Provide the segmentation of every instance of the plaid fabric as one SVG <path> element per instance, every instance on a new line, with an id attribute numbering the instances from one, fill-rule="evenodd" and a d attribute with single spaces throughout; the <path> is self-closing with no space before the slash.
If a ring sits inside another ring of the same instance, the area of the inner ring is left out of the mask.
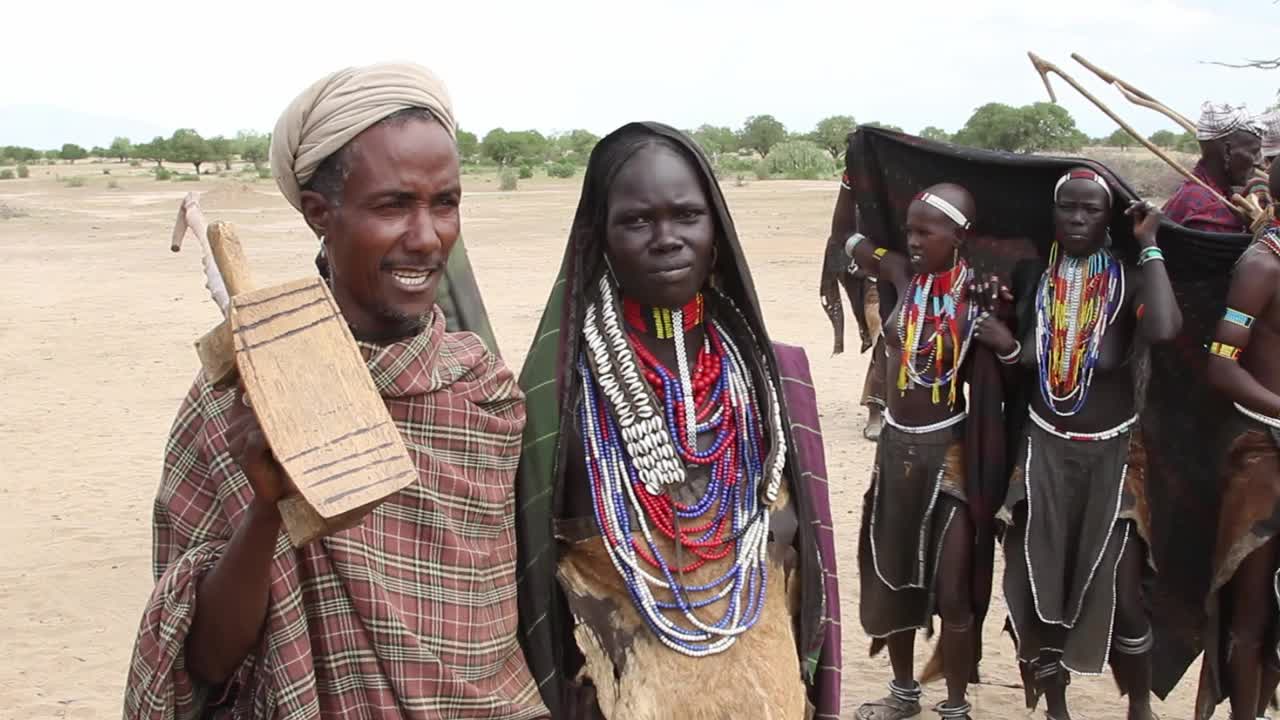
<path id="1" fill-rule="evenodd" d="M 430 328 L 414 338 L 386 346 L 361 345 L 371 373 L 419 469 L 421 481 L 388 498 L 357 527 L 295 550 L 281 532 L 273 561 L 270 603 L 261 645 L 243 663 L 226 688 L 206 688 L 186 671 L 183 647 L 195 613 L 199 580 L 217 561 L 252 498 L 252 490 L 226 449 L 226 414 L 237 399 L 235 391 L 215 391 L 200 376 L 179 410 L 168 441 L 162 479 L 154 510 L 154 572 L 157 582 L 144 613 L 128 677 L 124 715 L 129 718 L 232 717 L 236 718 L 401 717 L 428 718 L 547 718 L 517 641 L 513 480 L 525 418 L 521 393 L 511 373 L 472 333 L 446 334 L 443 313 L 437 312 Z"/>
<path id="2" fill-rule="evenodd" d="M 1248 231 L 1244 221 L 1203 187 L 1187 179 L 1164 206 L 1163 212 L 1169 220 L 1188 228 L 1209 232 L 1232 233 L 1240 233 Z M 1209 177 L 1202 160 L 1194 168 L 1193 174 L 1225 197 L 1229 197 L 1231 192 L 1229 188 L 1218 187 Z"/>

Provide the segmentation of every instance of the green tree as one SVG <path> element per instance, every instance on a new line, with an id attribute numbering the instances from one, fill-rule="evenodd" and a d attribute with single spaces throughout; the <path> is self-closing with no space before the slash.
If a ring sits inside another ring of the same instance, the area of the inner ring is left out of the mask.
<path id="1" fill-rule="evenodd" d="M 1174 148 L 1177 144 L 1179 138 L 1177 134 L 1169 130 L 1161 130 L 1154 133 L 1148 138 L 1150 142 L 1162 148 Z"/>
<path id="2" fill-rule="evenodd" d="M 78 160 L 88 157 L 89 153 L 81 146 L 71 143 L 65 143 L 62 147 L 57 156 L 72 163 Z"/>
<path id="3" fill-rule="evenodd" d="M 601 138 L 584 129 L 576 129 L 558 136 L 554 140 L 557 156 L 555 160 L 564 160 L 579 165 L 585 165 L 592 151 Z"/>
<path id="4" fill-rule="evenodd" d="M 495 128 L 487 133 L 481 142 L 481 151 L 483 155 L 493 161 L 502 169 L 513 162 L 519 157 L 520 147 L 518 139 L 512 137 L 512 134 L 501 128 Z"/>
<path id="5" fill-rule="evenodd" d="M 900 127 L 895 125 L 883 123 L 876 121 L 872 121 L 864 125 L 898 132 L 906 132 Z"/>
<path id="6" fill-rule="evenodd" d="M 156 162 L 157 167 L 163 168 L 163 162 L 170 157 L 169 154 L 168 141 L 161 136 L 157 136 L 150 142 L 139 144 L 134 147 L 133 154 L 135 158 Z"/>
<path id="7" fill-rule="evenodd" d="M 522 164 L 539 165 L 545 162 L 552 146 L 545 136 L 535 130 L 526 130 L 509 133 L 509 137 L 513 139 L 517 147 L 517 157 Z"/>
<path id="8" fill-rule="evenodd" d="M 200 175 L 200 168 L 203 163 L 216 159 L 212 146 L 193 129 L 185 128 L 176 130 L 167 143 L 166 159 L 177 162 L 194 164 L 196 175 Z"/>
<path id="9" fill-rule="evenodd" d="M 748 116 L 739 135 L 739 146 L 752 149 L 763 157 L 767 156 L 770 150 L 777 144 L 786 140 L 788 136 L 785 126 L 773 116 L 767 115 Z"/>
<path id="10" fill-rule="evenodd" d="M 1124 150 L 1136 143 L 1132 136 L 1122 129 L 1117 129 L 1104 140 L 1103 144 L 1108 147 L 1117 147 Z"/>
<path id="11" fill-rule="evenodd" d="M 1080 149 L 1088 139 L 1076 127 L 1074 120 L 1066 109 L 1056 104 L 1048 102 L 1038 102 L 1033 104 L 1019 108 L 1017 112 L 1022 116 L 1027 129 L 1027 139 L 1025 145 L 1018 149 L 1025 152 L 1035 152 L 1048 150 L 1073 151 Z"/>
<path id="12" fill-rule="evenodd" d="M 1088 138 L 1076 128 L 1074 120 L 1066 110 L 1054 104 L 1041 102 L 1019 108 L 999 103 L 989 103 L 978 108 L 954 138 L 956 143 L 983 148 L 1015 152 L 1033 152 L 1047 150 L 1075 151 L 1082 147 Z"/>
<path id="13" fill-rule="evenodd" d="M 457 146 L 460 160 L 465 163 L 474 159 L 479 151 L 479 140 L 475 134 L 464 130 L 459 129 L 456 133 Z"/>
<path id="14" fill-rule="evenodd" d="M 847 137 L 856 127 L 856 122 L 854 116 L 844 115 L 838 115 L 825 118 L 818 122 L 810 139 L 830 154 L 833 160 L 838 161 L 844 153 L 847 147 Z"/>
<path id="15" fill-rule="evenodd" d="M 222 162 L 225 170 L 230 170 L 235 156 L 239 154 L 237 145 L 233 139 L 229 139 L 220 135 L 207 139 L 210 152 L 210 160 Z"/>
<path id="16" fill-rule="evenodd" d="M 953 139 L 952 135 L 940 128 L 935 126 L 929 126 L 920 131 L 920 137 L 930 140 L 944 142 L 951 142 Z"/>
<path id="17" fill-rule="evenodd" d="M 109 149 L 99 146 L 94 146 L 89 151 L 89 155 L 96 158 L 103 159 L 111 157 Z"/>
<path id="18" fill-rule="evenodd" d="M 242 130 L 237 133 L 235 140 L 241 159 L 254 165 L 255 169 L 260 169 L 263 163 L 268 162 L 270 142 L 270 135 L 248 130 Z"/>
<path id="19" fill-rule="evenodd" d="M 807 140 L 791 140 L 774 145 L 769 155 L 763 160 L 764 168 L 769 175 L 782 175 L 790 179 L 818 179 L 832 174 L 835 168 L 835 161 L 828 158 L 829 149 Z"/>
<path id="20" fill-rule="evenodd" d="M 120 159 L 120 162 L 124 162 L 132 156 L 133 145 L 127 137 L 115 137 L 109 148 L 110 156 Z"/>
<path id="21" fill-rule="evenodd" d="M 41 158 L 41 153 L 31 148 L 20 146 L 6 146 L 0 149 L 0 159 L 6 160 L 17 163 L 28 163 L 33 162 Z"/>
<path id="22" fill-rule="evenodd" d="M 1200 154 L 1200 145 L 1198 140 L 1193 133 L 1189 131 L 1185 131 L 1178 138 L 1176 145 L 1176 149 L 1183 152 Z"/>
<path id="23" fill-rule="evenodd" d="M 731 128 L 704 124 L 693 131 L 688 133 L 709 157 L 714 159 L 722 154 L 736 152 L 739 148 L 737 136 Z"/>

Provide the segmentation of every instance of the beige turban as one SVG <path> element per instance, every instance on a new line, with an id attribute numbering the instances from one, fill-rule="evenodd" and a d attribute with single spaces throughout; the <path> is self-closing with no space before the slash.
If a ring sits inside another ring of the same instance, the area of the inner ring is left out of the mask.
<path id="1" fill-rule="evenodd" d="M 416 107 L 431 110 L 451 136 L 455 138 L 455 124 L 450 97 L 444 83 L 429 70 L 416 64 L 400 63 L 384 63 L 339 70 L 314 83 L 290 103 L 278 120 L 271 139 L 270 160 L 273 175 L 281 192 L 294 207 L 301 211 L 301 188 L 311 179 L 321 162 L 369 127 L 399 110 Z"/>

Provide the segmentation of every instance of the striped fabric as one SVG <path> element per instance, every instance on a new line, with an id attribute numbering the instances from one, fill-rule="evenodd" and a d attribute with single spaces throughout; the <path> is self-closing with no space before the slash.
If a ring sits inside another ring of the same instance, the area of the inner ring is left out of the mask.
<path id="1" fill-rule="evenodd" d="M 144 612 L 128 678 L 124 715 L 128 718 L 379 718 L 548 718 L 517 642 L 513 481 L 525 419 L 521 393 L 511 372 L 471 333 L 446 334 L 443 313 L 437 312 L 431 326 L 417 337 L 386 346 L 361 345 L 371 373 L 419 469 L 420 480 L 382 503 L 358 526 L 295 551 L 283 533 L 277 540 L 269 609 L 261 646 L 246 659 L 226 689 L 202 687 L 185 669 L 183 648 L 196 608 L 196 588 L 203 574 L 216 563 L 251 499 L 252 490 L 226 449 L 226 415 L 237 398 L 235 391 L 215 391 L 200 377 L 189 393 L 172 428 L 154 513 L 154 571 L 157 583 Z"/>
<path id="2" fill-rule="evenodd" d="M 816 658 L 817 668 L 811 687 L 811 698 L 815 709 L 814 720 L 836 720 L 840 717 L 842 656 L 840 606 L 835 541 L 823 442 L 816 395 L 807 357 L 802 348 L 775 342 L 774 350 L 788 410 L 792 441 L 795 447 L 799 480 L 809 488 L 807 492 L 814 507 L 814 516 L 811 520 L 821 560 L 825 592 L 825 616 L 823 622 L 823 638 L 820 654 Z"/>

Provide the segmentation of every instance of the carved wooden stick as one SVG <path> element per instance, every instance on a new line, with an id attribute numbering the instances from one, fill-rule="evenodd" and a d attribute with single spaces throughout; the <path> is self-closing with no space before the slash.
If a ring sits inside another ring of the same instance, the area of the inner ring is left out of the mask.
<path id="1" fill-rule="evenodd" d="M 1148 94 L 1095 65 L 1077 53 L 1072 53 L 1072 58 L 1093 72 L 1105 82 L 1112 85 L 1134 104 L 1154 110 L 1168 117 L 1188 132 L 1195 134 L 1196 126 L 1189 119 L 1160 102 Z"/>
<path id="2" fill-rule="evenodd" d="M 1208 191 L 1217 199 L 1224 204 L 1247 214 L 1250 219 L 1254 217 L 1253 213 L 1224 197 L 1217 191 L 1170 157 L 1161 149 L 1149 141 L 1117 115 L 1101 101 L 1091 94 L 1070 76 L 1052 63 L 1041 58 L 1031 51 L 1027 53 L 1050 93 L 1051 99 L 1056 103 L 1057 101 L 1049 80 L 1048 73 L 1052 72 L 1058 75 L 1101 110 L 1137 141 L 1166 163 L 1185 178 L 1199 185 Z"/>
<path id="3" fill-rule="evenodd" d="M 180 205 L 172 235 L 171 248 L 172 252 L 178 252 L 188 231 L 195 235 L 201 246 L 203 267 L 206 279 L 206 288 L 224 315 L 228 312 L 230 295 L 214 258 L 211 253 L 208 235 L 208 226 L 198 202 L 196 192 L 188 193 Z"/>

